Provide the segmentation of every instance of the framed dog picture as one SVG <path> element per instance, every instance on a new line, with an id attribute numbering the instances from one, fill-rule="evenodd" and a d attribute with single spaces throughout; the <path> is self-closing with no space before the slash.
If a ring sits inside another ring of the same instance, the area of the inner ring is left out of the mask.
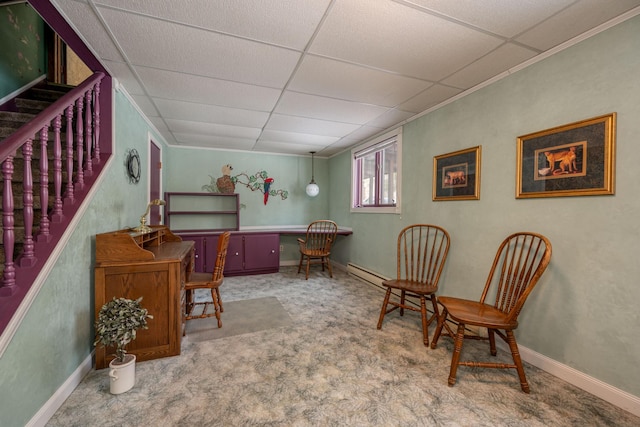
<path id="1" fill-rule="evenodd" d="M 480 176 L 481 146 L 476 146 L 471 148 L 437 156 L 434 157 L 433 176 L 433 201 L 448 200 L 478 200 L 480 197 Z"/>
<path id="2" fill-rule="evenodd" d="M 606 115 L 518 137 L 517 142 L 517 157 L 516 198 L 600 195 L 610 195 L 614 193 L 615 134 L 616 113 Z"/>

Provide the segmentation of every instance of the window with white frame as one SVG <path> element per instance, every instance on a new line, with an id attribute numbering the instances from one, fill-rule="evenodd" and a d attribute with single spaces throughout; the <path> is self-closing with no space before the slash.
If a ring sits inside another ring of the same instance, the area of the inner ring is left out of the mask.
<path id="1" fill-rule="evenodd" d="M 357 147 L 352 150 L 352 201 L 351 212 L 400 213 L 400 200 L 401 154 L 402 138 L 401 127 Z"/>

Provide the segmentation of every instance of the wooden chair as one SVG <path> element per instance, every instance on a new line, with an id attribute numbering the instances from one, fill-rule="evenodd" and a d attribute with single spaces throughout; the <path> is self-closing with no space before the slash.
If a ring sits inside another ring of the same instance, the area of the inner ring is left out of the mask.
<path id="1" fill-rule="evenodd" d="M 448 382 L 451 387 L 456 383 L 456 373 L 458 365 L 487 368 L 512 368 L 518 371 L 522 392 L 529 393 L 529 389 L 513 330 L 518 326 L 517 318 L 525 302 L 549 263 L 552 249 L 550 242 L 546 237 L 534 233 L 522 232 L 513 234 L 506 238 L 499 247 L 482 294 L 479 301 L 474 301 L 444 296 L 438 297 L 438 301 L 443 307 L 443 311 L 438 320 L 431 347 L 435 348 L 445 323 L 449 319 L 457 324 L 457 330 L 455 334 L 446 326 L 449 335 L 455 339 Z M 460 361 L 461 350 L 465 338 L 489 340 L 491 355 L 496 356 L 495 334 L 509 345 L 514 364 L 488 362 Z M 487 328 L 488 337 L 465 334 L 465 325 Z M 495 298 L 493 305 L 489 302 L 491 298 Z"/>
<path id="2" fill-rule="evenodd" d="M 376 329 L 381 329 L 385 315 L 399 308 L 402 317 L 405 309 L 420 312 L 422 318 L 423 340 L 425 346 L 429 346 L 428 327 L 434 319 L 437 319 L 438 309 L 434 295 L 438 288 L 438 282 L 447 257 L 450 241 L 448 232 L 441 227 L 425 224 L 417 224 L 406 227 L 400 231 L 397 241 L 397 272 L 396 279 L 381 282 L 387 289 L 382 306 L 378 323 Z M 434 313 L 427 319 L 426 298 L 431 300 Z M 405 300 L 407 296 L 419 298 L 420 304 L 419 308 L 410 301 Z M 400 291 L 399 302 L 391 300 L 392 290 Z"/>
<path id="3" fill-rule="evenodd" d="M 313 222 L 308 226 L 305 239 L 297 238 L 301 255 L 299 265 L 298 272 L 299 274 L 304 260 L 306 260 L 306 274 L 305 278 L 307 281 L 309 274 L 309 268 L 311 263 L 322 264 L 322 272 L 326 264 L 331 278 L 332 276 L 332 270 L 329 257 L 332 244 L 335 242 L 337 233 L 337 224 L 330 220 L 318 220 Z M 315 262 L 312 260 L 320 260 Z"/>
<path id="4" fill-rule="evenodd" d="M 186 320 L 198 318 L 205 318 L 215 316 L 217 320 L 218 329 L 222 327 L 220 312 L 223 312 L 223 308 L 219 288 L 223 281 L 224 277 L 223 273 L 224 271 L 227 250 L 230 238 L 230 232 L 228 231 L 221 234 L 218 239 L 216 262 L 212 273 L 206 273 L 192 272 L 188 281 L 185 285 L 186 297 Z M 194 294 L 196 289 L 210 289 L 211 293 L 211 300 L 199 302 L 194 302 Z M 194 313 L 194 309 L 199 306 L 202 306 L 202 311 L 198 310 L 198 314 Z M 213 313 L 208 312 L 208 308 L 211 304 L 214 309 Z"/>

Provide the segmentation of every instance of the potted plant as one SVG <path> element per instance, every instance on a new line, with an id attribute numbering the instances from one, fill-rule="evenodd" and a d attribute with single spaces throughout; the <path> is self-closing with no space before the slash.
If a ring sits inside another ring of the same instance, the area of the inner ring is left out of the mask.
<path id="1" fill-rule="evenodd" d="M 147 310 L 140 305 L 141 297 L 135 300 L 124 298 L 114 298 L 102 306 L 95 323 L 96 335 L 95 345 L 101 344 L 106 347 L 115 347 L 115 358 L 109 363 L 110 392 L 114 394 L 122 393 L 131 389 L 135 382 L 135 355 L 126 353 L 126 345 L 136 339 L 137 329 L 147 329 L 147 319 L 152 319 Z"/>

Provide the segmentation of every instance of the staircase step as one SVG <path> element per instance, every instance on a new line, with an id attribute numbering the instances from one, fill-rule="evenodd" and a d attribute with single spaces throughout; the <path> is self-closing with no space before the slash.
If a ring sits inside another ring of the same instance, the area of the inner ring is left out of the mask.
<path id="1" fill-rule="evenodd" d="M 54 88 L 50 86 L 46 87 L 35 87 L 31 89 L 28 94 L 29 98 L 35 100 L 43 101 L 54 102 L 63 96 L 68 92 L 63 90 L 58 87 Z"/>
<path id="2" fill-rule="evenodd" d="M 5 111 L 0 111 L 0 126 L 16 129 L 20 128 L 23 125 L 34 118 L 37 115 L 32 113 L 28 113 Z"/>
<path id="3" fill-rule="evenodd" d="M 15 98 L 15 103 L 17 108 L 19 112 L 37 114 L 45 109 L 54 102 L 48 101 L 44 101 L 36 100 L 21 98 Z"/>

